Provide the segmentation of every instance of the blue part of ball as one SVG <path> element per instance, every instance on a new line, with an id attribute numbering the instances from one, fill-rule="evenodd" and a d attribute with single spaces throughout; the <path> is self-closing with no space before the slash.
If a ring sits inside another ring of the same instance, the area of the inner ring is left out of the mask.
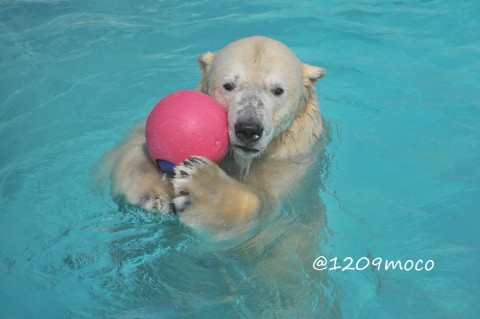
<path id="1" fill-rule="evenodd" d="M 158 160 L 156 161 L 157 167 L 158 169 L 163 172 L 173 176 L 174 174 L 175 176 L 174 167 L 175 169 L 175 164 L 172 163 L 164 160 Z"/>

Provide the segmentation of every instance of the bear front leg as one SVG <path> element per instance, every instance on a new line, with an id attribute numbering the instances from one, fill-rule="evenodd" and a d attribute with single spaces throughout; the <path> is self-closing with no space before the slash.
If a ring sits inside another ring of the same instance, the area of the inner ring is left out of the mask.
<path id="1" fill-rule="evenodd" d="M 259 211 L 261 205 L 259 197 L 245 186 L 227 175 L 218 165 L 207 159 L 202 157 L 192 157 L 175 168 L 175 175 L 173 179 L 174 193 L 174 203 L 181 221 L 186 225 L 193 228 L 211 229 L 220 228 L 228 228 L 237 225 L 245 224 L 253 219 Z"/>
<path id="2" fill-rule="evenodd" d="M 155 164 L 150 158 L 145 141 L 145 130 L 142 125 L 134 130 L 126 141 L 107 155 L 104 162 L 106 170 L 112 177 L 111 191 L 114 198 L 125 198 L 128 203 L 135 205 L 147 210 L 164 213 L 173 213 L 173 208 L 171 204 L 171 200 L 173 196 L 173 191 L 170 178 L 163 173 L 159 172 Z"/>

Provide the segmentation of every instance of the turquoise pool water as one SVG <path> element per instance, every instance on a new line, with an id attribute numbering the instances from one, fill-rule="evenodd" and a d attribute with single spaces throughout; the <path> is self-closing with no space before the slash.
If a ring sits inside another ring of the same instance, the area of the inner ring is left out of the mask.
<path id="1" fill-rule="evenodd" d="M 480 19 L 479 1 L 252 1 L 240 3 L 225 1 L 7 1 L 0 2 L 0 318 L 478 318 L 480 314 L 480 105 Z M 305 192 L 285 204 L 279 215 L 251 240 L 226 246 L 214 243 L 181 226 L 174 217 L 163 217 L 131 208 L 120 210 L 110 197 L 95 186 L 92 170 L 102 155 L 123 139 L 163 96 L 177 90 L 195 88 L 201 74 L 196 65 L 197 54 L 217 50 L 234 40 L 259 33 L 285 42 L 304 62 L 328 68 L 328 75 L 318 86 L 323 115 L 331 128 L 332 139 L 318 165 L 304 185 Z M 313 262 L 320 256 L 340 261 L 349 257 L 361 267 L 368 260 L 434 261 L 431 271 L 380 270 L 371 265 L 364 270 L 313 270 Z"/>

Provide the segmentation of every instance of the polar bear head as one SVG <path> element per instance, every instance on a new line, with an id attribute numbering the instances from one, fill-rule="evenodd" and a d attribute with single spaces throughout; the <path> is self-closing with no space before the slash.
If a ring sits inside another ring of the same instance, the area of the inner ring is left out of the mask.
<path id="1" fill-rule="evenodd" d="M 315 84 L 327 73 L 325 69 L 301 63 L 292 51 L 284 44 L 273 39 L 257 36 L 239 40 L 230 44 L 215 54 L 209 52 L 200 56 L 198 60 L 203 76 L 199 86 L 199 90 L 214 97 L 228 111 L 228 126 L 230 143 L 235 156 L 248 160 L 260 156 L 267 148 L 272 141 L 287 130 L 296 116 L 303 111 Z"/>

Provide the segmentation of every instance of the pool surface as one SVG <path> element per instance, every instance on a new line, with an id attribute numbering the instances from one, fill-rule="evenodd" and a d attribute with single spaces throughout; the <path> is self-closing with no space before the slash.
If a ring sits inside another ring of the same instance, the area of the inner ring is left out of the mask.
<path id="1" fill-rule="evenodd" d="M 5 1 L 0 2 L 0 318 L 470 318 L 480 318 L 480 36 L 479 1 L 258 1 L 240 2 L 218 1 Z M 280 212 L 256 235 L 243 242 L 218 243 L 181 225 L 175 217 L 160 216 L 131 207 L 117 207 L 103 185 L 97 185 L 94 170 L 103 155 L 122 140 L 162 97 L 175 91 L 195 88 L 201 75 L 196 62 L 198 54 L 218 50 L 236 39 L 258 34 L 285 42 L 302 61 L 328 69 L 328 76 L 317 86 L 323 115 L 330 128 L 331 141 L 297 196 L 285 202 Z M 411 270 L 386 268 L 387 261 L 398 261 Z M 321 255 L 328 261 L 327 270 L 314 270 Z"/>

